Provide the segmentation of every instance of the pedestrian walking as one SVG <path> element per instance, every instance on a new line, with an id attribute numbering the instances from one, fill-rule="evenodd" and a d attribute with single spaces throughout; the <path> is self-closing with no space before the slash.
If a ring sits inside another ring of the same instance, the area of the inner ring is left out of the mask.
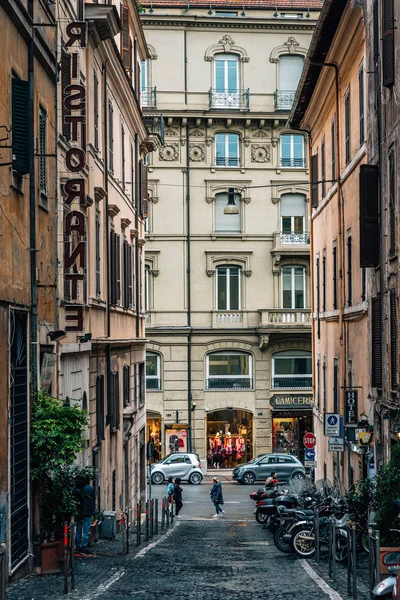
<path id="1" fill-rule="evenodd" d="M 168 478 L 167 487 L 167 495 L 169 503 L 172 504 L 174 503 L 174 485 L 173 478 L 171 477 Z"/>
<path id="2" fill-rule="evenodd" d="M 174 490 L 173 490 L 175 506 L 176 506 L 176 510 L 175 514 L 178 519 L 179 517 L 179 513 L 183 505 L 182 498 L 182 493 L 183 489 L 180 484 L 181 482 L 181 478 L 177 477 L 175 479 Z"/>
<path id="3" fill-rule="evenodd" d="M 209 493 L 212 501 L 214 505 L 216 513 L 213 517 L 215 518 L 221 515 L 226 513 L 221 507 L 224 503 L 222 491 L 222 485 L 219 481 L 217 477 L 213 477 L 213 485 Z"/>
<path id="4" fill-rule="evenodd" d="M 89 535 L 93 517 L 95 510 L 95 492 L 94 487 L 90 484 L 90 480 L 89 478 L 78 483 L 74 489 L 73 494 L 77 499 L 79 503 L 79 514 L 78 514 L 76 530 L 75 541 L 76 550 L 86 554 L 90 553 L 88 546 Z"/>

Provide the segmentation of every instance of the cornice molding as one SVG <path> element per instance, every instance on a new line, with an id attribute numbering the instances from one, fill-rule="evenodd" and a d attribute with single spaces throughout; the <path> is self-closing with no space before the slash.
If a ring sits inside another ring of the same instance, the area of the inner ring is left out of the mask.
<path id="1" fill-rule="evenodd" d="M 225 21 L 217 22 L 206 22 L 181 20 L 175 16 L 172 20 L 168 15 L 164 18 L 158 16 L 155 18 L 144 14 L 141 18 L 144 29 L 151 26 L 157 27 L 161 26 L 194 28 L 213 29 L 251 30 L 253 29 L 262 30 L 271 30 L 284 32 L 288 31 L 292 33 L 295 32 L 314 31 L 316 21 L 301 24 L 297 22 L 295 23 L 283 23 L 273 22 L 269 23 L 257 22 L 252 23 L 248 21 L 235 23 L 229 23 Z"/>

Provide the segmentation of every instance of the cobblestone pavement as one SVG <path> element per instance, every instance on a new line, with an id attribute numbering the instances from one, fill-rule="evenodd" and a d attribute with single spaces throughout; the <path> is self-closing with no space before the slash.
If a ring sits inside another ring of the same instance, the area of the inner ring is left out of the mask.
<path id="1" fill-rule="evenodd" d="M 185 503 L 182 519 L 175 522 L 174 526 L 138 549 L 134 547 L 128 556 L 118 555 L 121 545 L 119 541 L 97 543 L 94 557 L 77 560 L 76 590 L 67 596 L 62 593 L 63 585 L 61 576 L 29 577 L 8 587 L 6 600 L 60 600 L 67 598 L 75 600 L 94 600 L 163 599 L 175 597 L 186 600 L 308 600 L 348 600 L 346 570 L 338 567 L 337 582 L 328 582 L 327 567 L 323 562 L 319 567 L 314 561 L 299 561 L 295 556 L 282 554 L 276 548 L 269 532 L 256 523 L 252 514 L 253 503 L 248 498 L 249 488 L 226 483 L 224 487 L 226 515 L 221 519 L 212 519 L 212 508 L 208 496 L 209 485 L 202 485 L 201 489 L 186 485 L 184 493 Z M 359 600 L 368 598 L 360 586 Z"/>

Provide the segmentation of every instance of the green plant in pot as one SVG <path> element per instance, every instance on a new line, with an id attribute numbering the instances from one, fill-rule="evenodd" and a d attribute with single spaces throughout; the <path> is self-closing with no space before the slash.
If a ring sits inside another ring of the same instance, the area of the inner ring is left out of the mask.
<path id="1" fill-rule="evenodd" d="M 395 446 L 392 450 L 392 459 L 380 469 L 375 479 L 375 498 L 376 520 L 380 532 L 381 540 L 381 545 L 397 547 L 400 545 L 400 535 L 396 532 L 391 531 L 391 529 L 400 529 L 399 514 L 399 509 L 396 505 L 396 501 L 400 499 L 400 446 Z"/>

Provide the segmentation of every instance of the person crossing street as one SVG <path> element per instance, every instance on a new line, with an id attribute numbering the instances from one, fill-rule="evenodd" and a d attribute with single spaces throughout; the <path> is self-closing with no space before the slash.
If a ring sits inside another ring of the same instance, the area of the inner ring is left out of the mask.
<path id="1" fill-rule="evenodd" d="M 209 493 L 212 501 L 214 505 L 216 513 L 212 516 L 216 519 L 226 513 L 221 507 L 224 503 L 222 491 L 222 485 L 219 481 L 217 477 L 213 477 L 213 485 Z"/>

